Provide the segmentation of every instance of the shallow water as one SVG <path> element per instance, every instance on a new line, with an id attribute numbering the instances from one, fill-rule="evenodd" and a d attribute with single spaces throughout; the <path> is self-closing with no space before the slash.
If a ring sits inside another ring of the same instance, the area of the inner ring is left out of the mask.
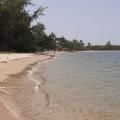
<path id="1" fill-rule="evenodd" d="M 0 99 L 16 119 L 17 120 L 120 120 L 120 51 L 107 51 L 105 52 L 66 52 L 59 54 L 57 54 L 55 58 L 49 61 L 41 62 L 37 64 L 26 75 L 26 72 L 16 75 L 14 75 L 9 79 L 0 83 L 4 91 L 0 93 L 1 94 Z"/>
<path id="2" fill-rule="evenodd" d="M 105 52 L 66 52 L 59 54 L 57 54 L 55 59 L 43 64 L 37 64 L 34 68 L 32 74 L 33 81 L 35 80 L 36 84 L 35 89 L 36 98 L 37 96 L 37 91 L 39 97 L 39 91 L 43 91 L 42 92 L 45 96 L 46 105 L 41 111 L 42 116 L 41 119 L 46 120 L 102 120 L 119 120 L 120 116 L 120 52 L 118 51 L 107 51 Z M 42 106 L 37 105 L 37 109 Z M 35 107 L 34 103 L 33 103 L 32 107 Z M 35 120 L 37 120 L 41 117 L 39 117 Z"/>

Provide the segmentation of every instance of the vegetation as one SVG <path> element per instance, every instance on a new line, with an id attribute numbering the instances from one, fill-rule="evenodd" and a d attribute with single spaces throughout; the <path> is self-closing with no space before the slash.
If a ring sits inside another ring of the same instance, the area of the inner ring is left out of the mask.
<path id="1" fill-rule="evenodd" d="M 36 51 L 36 45 L 38 41 L 37 40 L 39 39 L 35 39 L 38 37 L 34 35 L 38 33 L 32 33 L 37 31 L 34 31 L 34 27 L 35 29 L 39 28 L 39 31 L 43 32 L 43 27 L 45 27 L 41 24 L 36 25 L 31 27 L 31 23 L 36 19 L 40 16 L 38 15 L 43 15 L 43 10 L 46 8 L 42 7 L 39 7 L 35 12 L 34 10 L 34 14 L 30 15 L 25 8 L 29 5 L 32 5 L 31 0 L 1 0 L 0 3 L 0 39 L 0 50 L 3 51 L 9 51 L 26 52 Z"/>
<path id="2" fill-rule="evenodd" d="M 94 50 L 120 50 L 120 46 L 114 45 L 113 46 L 109 40 L 105 45 L 91 45 L 91 43 L 88 43 L 86 46 L 85 43 L 84 44 L 83 40 L 79 40 L 75 39 L 71 41 L 66 39 L 67 38 L 63 37 L 58 38 L 53 32 L 49 35 L 48 36 L 45 32 L 45 25 L 41 23 L 37 23 L 37 24 L 32 26 L 31 23 L 32 25 L 33 20 L 36 20 L 40 15 L 44 15 L 43 12 L 46 8 L 42 6 L 40 6 L 37 10 L 36 9 L 32 15 L 26 10 L 26 7 L 30 5 L 33 5 L 31 0 L 0 0 L 0 51 L 19 52 L 33 52 L 47 50 L 57 50 L 61 51 L 63 50 L 67 51 Z"/>

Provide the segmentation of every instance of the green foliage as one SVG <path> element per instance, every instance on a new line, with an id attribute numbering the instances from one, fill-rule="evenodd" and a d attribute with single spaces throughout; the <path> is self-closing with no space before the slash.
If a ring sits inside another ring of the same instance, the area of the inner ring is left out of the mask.
<path id="1" fill-rule="evenodd" d="M 44 15 L 43 12 L 46 8 L 46 7 L 41 6 L 32 13 L 34 14 L 30 15 L 29 13 L 26 9 L 27 6 L 32 5 L 33 5 L 31 1 L 32 0 L 0 0 L 0 51 L 19 52 L 32 52 L 44 50 L 57 50 L 62 51 L 60 50 L 70 51 L 74 51 L 93 50 L 120 50 L 120 46 L 112 45 L 110 41 L 109 41 L 104 45 L 91 45 L 91 43 L 87 43 L 89 44 L 86 46 L 83 40 L 79 40 L 75 39 L 71 41 L 67 40 L 64 36 L 59 38 L 57 38 L 55 34 L 52 32 L 51 34 L 47 35 L 45 32 L 45 25 L 41 23 L 37 23 L 36 25 L 32 26 L 31 27 L 31 23 L 39 17 L 39 16 Z"/>
<path id="2" fill-rule="evenodd" d="M 92 50 L 92 46 L 93 47 L 90 42 L 89 42 L 86 47 L 87 50 Z"/>
<path id="3" fill-rule="evenodd" d="M 36 40 L 35 40 L 31 30 L 31 24 L 34 19 L 37 19 L 38 16 L 44 14 L 42 13 L 44 9 L 43 7 L 39 7 L 34 13 L 35 14 L 31 15 L 26 11 L 25 7 L 29 5 L 32 5 L 31 0 L 2 0 L 4 1 L 0 1 L 0 26 L 1 24 L 0 33 L 0 50 L 7 51 L 27 52 L 31 52 L 36 50 Z"/>
<path id="4" fill-rule="evenodd" d="M 65 39 L 67 38 L 63 37 L 60 37 L 62 38 L 57 38 L 57 44 L 58 50 L 63 50 L 72 51 L 76 51 L 85 50 L 85 45 L 83 41 L 81 39 L 80 41 L 75 39 L 71 41 Z"/>
<path id="5" fill-rule="evenodd" d="M 120 46 L 118 45 L 112 45 L 110 41 L 106 42 L 106 44 L 104 45 L 93 45 L 90 43 L 89 43 L 85 46 L 84 42 L 82 41 L 84 40 L 77 40 L 75 39 L 71 41 L 65 39 L 67 38 L 63 37 L 60 37 L 62 38 L 57 38 L 57 49 L 60 51 L 64 50 L 67 51 L 79 51 L 94 50 L 120 50 Z"/>

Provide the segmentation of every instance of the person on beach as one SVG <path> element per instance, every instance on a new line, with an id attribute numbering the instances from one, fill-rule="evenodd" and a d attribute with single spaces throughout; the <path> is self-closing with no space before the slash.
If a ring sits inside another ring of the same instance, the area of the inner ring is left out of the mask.
<path id="1" fill-rule="evenodd" d="M 54 49 L 54 56 L 56 52 L 56 49 Z"/>

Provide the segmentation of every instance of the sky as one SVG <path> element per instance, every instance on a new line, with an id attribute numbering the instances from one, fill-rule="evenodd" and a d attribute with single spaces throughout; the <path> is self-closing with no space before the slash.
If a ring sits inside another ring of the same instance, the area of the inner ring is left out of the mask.
<path id="1" fill-rule="evenodd" d="M 90 42 L 93 44 L 104 44 L 108 41 L 110 40 L 112 44 L 120 44 L 120 0 L 32 0 L 34 1 L 32 2 L 36 4 L 36 7 L 29 7 L 29 9 L 32 13 L 38 6 L 44 5 L 42 6 L 49 7 L 44 11 L 45 15 L 46 16 L 40 16 L 40 18 L 36 21 L 33 22 L 40 22 L 46 25 L 46 33 L 50 34 L 49 33 L 53 32 L 59 37 L 64 36 L 68 39 L 71 40 L 75 38 L 80 40 L 84 40 L 86 43 Z"/>

